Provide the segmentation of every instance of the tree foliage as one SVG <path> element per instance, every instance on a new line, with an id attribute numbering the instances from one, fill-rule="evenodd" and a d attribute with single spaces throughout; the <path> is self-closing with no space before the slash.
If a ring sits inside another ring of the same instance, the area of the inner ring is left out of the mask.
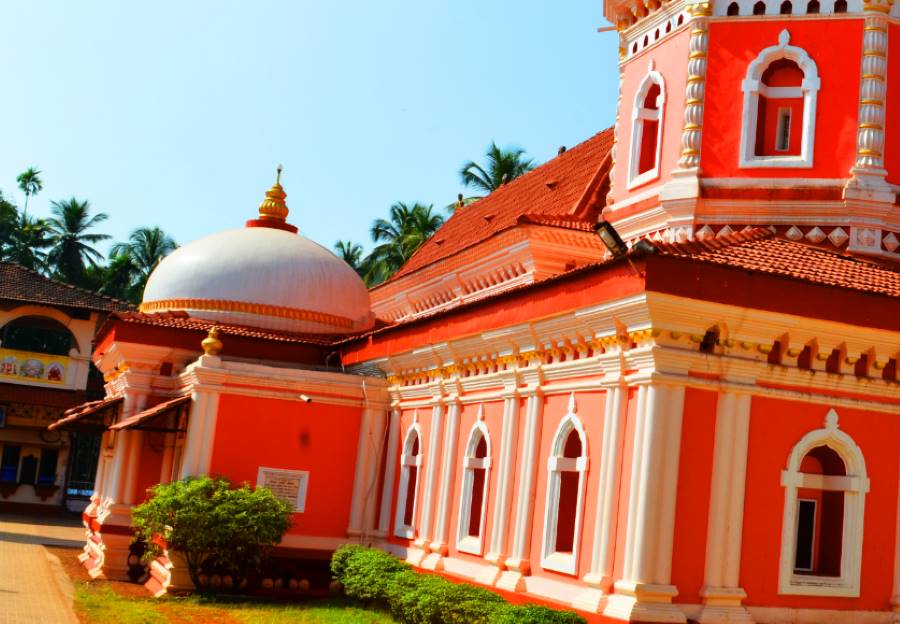
<path id="1" fill-rule="evenodd" d="M 417 202 L 410 205 L 398 201 L 389 208 L 389 219 L 376 219 L 370 231 L 373 240 L 377 245 L 363 263 L 365 281 L 370 285 L 375 285 L 386 280 L 404 264 L 426 240 L 432 236 L 444 223 L 444 218 L 435 212 L 433 205 L 425 205 Z"/>
<path id="2" fill-rule="evenodd" d="M 156 535 L 164 535 L 169 549 L 180 551 L 184 555 L 191 580 L 197 589 L 202 589 L 199 578 L 202 567 L 209 566 L 231 576 L 234 590 L 251 574 L 258 572 L 273 547 L 278 544 L 290 525 L 291 507 L 264 487 L 251 488 L 246 484 L 234 489 L 228 480 L 221 478 L 199 477 L 158 485 L 152 488 L 150 499 L 132 509 L 132 521 L 137 539 L 143 540 L 148 546 L 148 557 L 160 555 L 160 547 L 153 541 Z"/>
<path id="3" fill-rule="evenodd" d="M 472 196 L 462 201 L 466 203 L 492 193 L 503 185 L 530 171 L 535 167 L 533 159 L 525 158 L 525 151 L 520 148 L 499 148 L 493 141 L 485 153 L 486 162 L 483 166 L 473 161 L 465 163 L 459 173 L 464 186 L 483 194 Z"/>

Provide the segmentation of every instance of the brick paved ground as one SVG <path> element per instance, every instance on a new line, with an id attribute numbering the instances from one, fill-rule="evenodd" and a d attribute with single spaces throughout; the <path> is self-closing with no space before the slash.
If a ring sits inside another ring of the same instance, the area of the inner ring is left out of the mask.
<path id="1" fill-rule="evenodd" d="M 42 545 L 69 546 L 80 547 L 84 540 L 84 530 L 78 518 L 44 518 L 0 514 L 0 624 L 76 624 L 77 620 L 72 612 L 72 585 L 62 569 L 57 559 L 47 552 Z"/>

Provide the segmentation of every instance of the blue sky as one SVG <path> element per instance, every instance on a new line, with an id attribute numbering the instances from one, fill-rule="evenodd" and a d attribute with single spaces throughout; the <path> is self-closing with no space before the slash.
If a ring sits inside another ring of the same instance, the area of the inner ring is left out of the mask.
<path id="1" fill-rule="evenodd" d="M 235 227 L 252 217 L 280 162 L 291 218 L 304 234 L 330 247 L 335 240 L 350 238 L 370 246 L 368 226 L 395 201 L 422 201 L 443 207 L 461 191 L 457 172 L 465 160 L 480 159 L 490 141 L 523 146 L 539 163 L 554 156 L 559 146 L 577 143 L 614 122 L 617 82 L 615 33 L 596 33 L 604 23 L 601 0 L 398 0 L 194 1 L 141 3 L 47 1 L 0 4 L 0 44 L 5 92 L 0 105 L 0 189 L 23 205 L 14 177 L 31 164 L 43 170 L 44 190 L 30 204 L 31 213 L 48 215 L 50 201 L 75 196 L 110 216 L 103 229 L 119 240 L 140 225 L 160 225 L 182 244 L 214 231 Z"/>

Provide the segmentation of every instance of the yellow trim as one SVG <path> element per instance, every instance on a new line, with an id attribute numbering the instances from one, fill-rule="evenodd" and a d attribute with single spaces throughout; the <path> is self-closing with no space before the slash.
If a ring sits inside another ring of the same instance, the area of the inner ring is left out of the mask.
<path id="1" fill-rule="evenodd" d="M 208 311 L 242 313 L 296 320 L 316 322 L 344 328 L 352 328 L 354 323 L 350 318 L 325 313 L 282 306 L 227 300 L 199 299 L 173 299 L 145 302 L 140 305 L 140 311 L 145 313 L 160 312 L 171 310 L 186 309 Z"/>

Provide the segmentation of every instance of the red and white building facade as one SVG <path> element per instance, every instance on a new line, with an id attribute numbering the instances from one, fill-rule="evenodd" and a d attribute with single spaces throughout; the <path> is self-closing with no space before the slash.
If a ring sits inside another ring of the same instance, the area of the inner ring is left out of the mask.
<path id="1" fill-rule="evenodd" d="M 453 215 L 392 279 L 368 292 L 347 265 L 288 226 L 284 190 L 276 183 L 248 227 L 205 237 L 164 259 L 149 281 L 140 312 L 114 315 L 99 332 L 93 359 L 106 376 L 108 400 L 71 417 L 108 419 L 96 489 L 110 511 L 101 530 L 106 575 L 119 576 L 127 569 L 130 508 L 156 483 L 203 473 L 272 486 L 295 505 L 294 523 L 281 547 L 299 557 L 323 557 L 348 540 L 382 547 L 421 568 L 578 612 L 596 622 L 900 622 L 900 383 L 900 247 L 900 143 L 896 136 L 900 78 L 889 61 L 900 37 L 900 9 L 888 3 L 850 0 L 696 2 L 605 3 L 604 12 L 619 32 L 621 78 L 617 124 Z M 592 229 L 608 220 L 632 249 L 613 258 Z"/>

